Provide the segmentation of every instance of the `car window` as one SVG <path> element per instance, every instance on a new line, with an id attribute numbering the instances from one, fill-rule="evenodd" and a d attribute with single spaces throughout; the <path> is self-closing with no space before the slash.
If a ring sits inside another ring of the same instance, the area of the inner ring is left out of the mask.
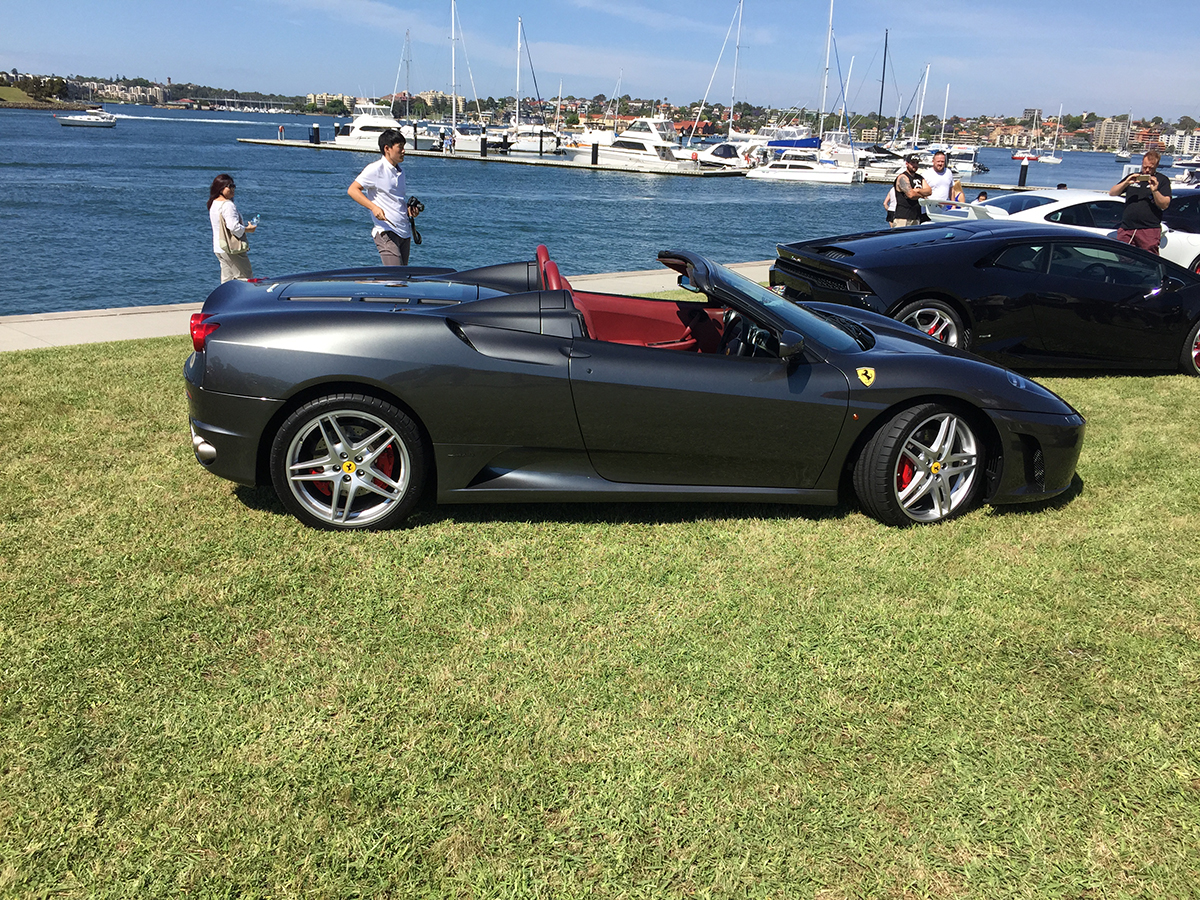
<path id="1" fill-rule="evenodd" d="M 1002 251 L 994 262 L 995 266 L 1012 270 L 1037 273 L 1044 270 L 1045 244 L 1019 244 L 1011 246 Z"/>
<path id="2" fill-rule="evenodd" d="M 1017 213 L 1055 202 L 1052 198 L 1022 194 L 1011 194 L 985 201 L 983 205 L 1001 209 L 1010 214 Z"/>
<path id="3" fill-rule="evenodd" d="M 1079 227 L 1095 227 L 1089 204 L 1077 204 L 1050 213 L 1045 216 L 1046 220 L 1054 223 Z"/>
<path id="4" fill-rule="evenodd" d="M 1109 229 L 1116 229 L 1120 227 L 1124 210 L 1124 203 L 1120 201 L 1094 201 L 1087 204 L 1095 227 Z"/>
<path id="5" fill-rule="evenodd" d="M 1164 213 L 1164 219 L 1170 228 L 1191 233 L 1200 233 L 1200 194 L 1189 195 L 1172 197 L 1171 204 Z"/>
<path id="6" fill-rule="evenodd" d="M 1051 255 L 1049 273 L 1053 276 L 1068 277 L 1088 281 L 1148 289 L 1161 285 L 1163 278 L 1161 265 L 1134 255 L 1118 246 L 1112 249 L 1091 245 L 1055 244 Z"/>

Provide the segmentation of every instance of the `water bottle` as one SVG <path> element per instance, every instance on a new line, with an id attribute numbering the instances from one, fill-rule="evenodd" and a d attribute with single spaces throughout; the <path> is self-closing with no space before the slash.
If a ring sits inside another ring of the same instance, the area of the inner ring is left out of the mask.
<path id="1" fill-rule="evenodd" d="M 256 214 L 250 221 L 248 224 L 251 227 L 255 227 L 258 225 L 260 216 Z"/>

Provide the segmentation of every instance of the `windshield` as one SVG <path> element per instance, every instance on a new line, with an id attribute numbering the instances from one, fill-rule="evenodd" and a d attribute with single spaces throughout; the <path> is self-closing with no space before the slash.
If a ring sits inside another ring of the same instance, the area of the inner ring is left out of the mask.
<path id="1" fill-rule="evenodd" d="M 853 352 L 863 349 L 855 336 L 835 323 L 783 298 L 767 288 L 723 266 L 711 264 L 711 274 L 713 281 L 728 291 L 744 295 L 782 320 L 791 328 L 831 350 L 838 352 Z"/>
<path id="2" fill-rule="evenodd" d="M 984 201 L 983 205 L 1001 209 L 1010 214 L 1021 212 L 1054 202 L 1050 197 L 1032 196 L 1021 194 L 1012 194 Z"/>

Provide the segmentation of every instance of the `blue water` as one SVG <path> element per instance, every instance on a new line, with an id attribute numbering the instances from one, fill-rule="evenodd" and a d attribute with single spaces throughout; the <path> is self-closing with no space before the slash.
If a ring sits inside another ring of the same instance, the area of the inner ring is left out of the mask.
<path id="1" fill-rule="evenodd" d="M 220 279 L 206 210 L 207 190 L 215 174 L 229 172 L 238 184 L 236 200 L 244 217 L 262 216 L 249 253 L 257 275 L 378 263 L 367 213 L 345 194 L 350 181 L 377 155 L 239 144 L 238 137 L 275 138 L 282 123 L 289 138 L 305 139 L 311 121 L 330 134 L 331 119 L 262 114 L 165 111 L 134 107 L 112 107 L 121 119 L 115 129 L 63 128 L 48 112 L 0 111 L 0 225 L 8 243 L 7 270 L 0 282 L 0 315 L 201 301 Z M 404 164 L 409 190 L 427 205 L 419 223 L 425 244 L 413 248 L 412 263 L 466 267 L 533 257 L 535 244 L 546 243 L 566 275 L 653 268 L 657 251 L 670 248 L 694 249 L 724 263 L 773 257 L 777 243 L 882 227 L 885 185 L 829 186 L 768 184 L 740 178 L 704 179 L 550 169 L 412 157 Z M 1031 165 L 1030 184 L 1108 188 L 1122 171 L 1111 155 L 1074 152 L 1060 166 Z M 992 150 L 980 157 L 992 171 L 978 177 L 989 182 L 1016 183 L 1018 168 L 1006 151 Z"/>

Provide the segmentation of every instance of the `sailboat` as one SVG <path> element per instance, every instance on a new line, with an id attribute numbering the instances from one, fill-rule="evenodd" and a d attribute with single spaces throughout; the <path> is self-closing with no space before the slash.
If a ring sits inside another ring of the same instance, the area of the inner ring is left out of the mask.
<path id="1" fill-rule="evenodd" d="M 1023 161 L 1037 161 L 1040 157 L 1040 116 L 1035 112 L 1030 148 L 1015 150 L 1011 157 L 1012 160 Z"/>
<path id="2" fill-rule="evenodd" d="M 1057 145 L 1057 141 L 1061 125 L 1062 107 L 1061 103 L 1056 125 L 1055 132 L 1051 149 L 1049 155 L 1043 155 L 1038 157 L 1038 162 L 1050 164 L 1061 164 L 1062 158 L 1056 155 Z"/>
<path id="3" fill-rule="evenodd" d="M 518 16 L 517 22 L 516 95 L 511 128 L 504 135 L 501 149 L 524 153 L 558 153 L 563 143 L 562 136 L 545 124 L 544 115 L 521 117 L 521 89 L 520 80 L 522 64 L 522 39 L 525 39 L 525 53 L 529 57 L 528 40 L 523 31 L 522 17 Z M 528 57 L 536 91 L 536 74 L 533 70 L 532 58 Z"/>

